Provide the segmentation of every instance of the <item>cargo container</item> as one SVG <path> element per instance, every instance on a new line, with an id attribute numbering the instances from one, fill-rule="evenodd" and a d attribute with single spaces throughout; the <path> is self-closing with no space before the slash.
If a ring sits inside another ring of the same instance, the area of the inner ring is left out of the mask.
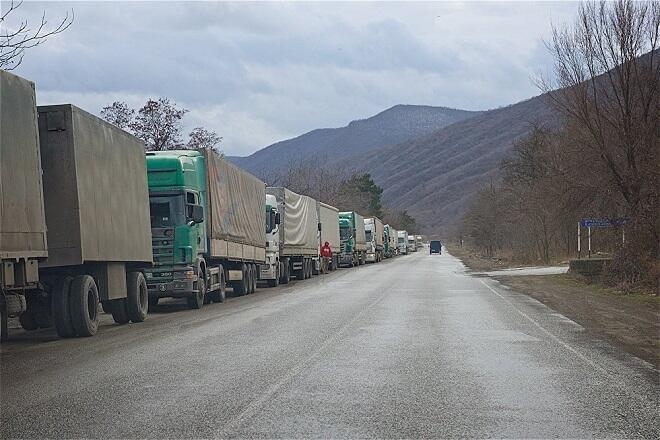
<path id="1" fill-rule="evenodd" d="M 310 197 L 298 194 L 283 187 L 266 187 L 266 195 L 275 196 L 266 199 L 267 205 L 271 206 L 271 212 L 275 211 L 279 221 L 279 226 L 269 234 L 268 242 L 273 244 L 269 246 L 268 257 L 269 264 L 262 265 L 260 279 L 268 280 L 270 285 L 275 286 L 279 282 L 285 284 L 289 282 L 291 275 L 300 280 L 310 278 L 314 272 L 319 270 L 319 229 L 320 225 L 317 210 L 317 201 Z M 271 205 L 276 202 L 275 208 Z"/>
<path id="2" fill-rule="evenodd" d="M 147 165 L 150 201 L 152 242 L 154 257 L 154 267 L 146 272 L 150 305 L 155 307 L 161 297 L 186 298 L 189 308 L 198 309 L 206 302 L 224 302 L 228 284 L 238 296 L 252 293 L 257 289 L 258 266 L 265 263 L 265 244 L 266 240 L 264 203 L 265 197 L 265 184 L 252 175 L 230 163 L 211 150 L 180 150 L 180 151 L 147 152 Z"/>
<path id="3" fill-rule="evenodd" d="M 341 244 L 340 253 L 340 264 L 350 266 L 364 265 L 366 261 L 366 237 L 364 225 L 364 218 L 356 212 L 352 211 L 339 213 L 340 240 Z"/>
<path id="4" fill-rule="evenodd" d="M 102 301 L 118 323 L 139 322 L 146 318 L 148 306 L 146 284 L 142 270 L 152 262 L 149 225 L 148 197 L 143 144 L 135 137 L 72 105 L 35 107 L 34 84 L 0 70 L 0 220 L 0 256 L 3 264 L 0 273 L 2 329 L 2 339 L 7 338 L 7 317 L 17 317 L 26 330 L 54 326 L 61 337 L 95 335 L 99 323 L 98 304 Z"/>
<path id="5" fill-rule="evenodd" d="M 384 252 L 384 227 L 382 221 L 376 217 L 369 217 L 364 219 L 365 229 L 365 235 L 367 247 L 366 252 L 366 262 L 374 262 L 376 263 L 382 261 Z"/>
<path id="6" fill-rule="evenodd" d="M 339 210 L 332 206 L 318 201 L 317 205 L 317 209 L 320 225 L 321 223 L 319 242 L 321 247 L 325 242 L 329 243 L 333 256 L 326 261 L 321 260 L 323 269 L 333 271 L 339 267 L 339 259 L 341 246 L 339 224 Z"/>
<path id="7" fill-rule="evenodd" d="M 397 244 L 398 246 L 398 253 L 404 255 L 408 253 L 409 246 L 408 237 L 409 237 L 407 231 L 403 230 L 397 232 L 398 236 Z"/>

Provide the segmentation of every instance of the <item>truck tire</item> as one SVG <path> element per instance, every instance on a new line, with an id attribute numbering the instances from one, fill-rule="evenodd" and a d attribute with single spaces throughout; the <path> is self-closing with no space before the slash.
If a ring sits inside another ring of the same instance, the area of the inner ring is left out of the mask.
<path id="1" fill-rule="evenodd" d="M 311 259 L 307 259 L 307 277 L 309 280 L 312 276 L 313 271 L 312 270 L 313 267 Z"/>
<path id="2" fill-rule="evenodd" d="M 121 325 L 126 324 L 130 321 L 127 309 L 127 303 L 126 298 L 122 298 L 109 301 L 109 306 L 114 322 Z"/>
<path id="3" fill-rule="evenodd" d="M 252 264 L 253 283 L 252 292 L 253 293 L 255 293 L 257 289 L 258 285 L 258 269 L 256 264 Z"/>
<path id="4" fill-rule="evenodd" d="M 8 312 L 4 297 L 4 294 L 0 293 L 0 342 L 4 342 L 8 340 Z"/>
<path id="5" fill-rule="evenodd" d="M 73 277 L 63 277 L 57 284 L 51 293 L 51 308 L 56 331 L 59 336 L 65 338 L 70 338 L 76 335 L 73 325 L 69 306 L 70 302 L 70 288 Z"/>
<path id="6" fill-rule="evenodd" d="M 243 296 L 247 294 L 248 288 L 248 272 L 247 265 L 243 264 L 241 268 L 242 275 L 242 279 L 238 281 L 234 281 L 232 284 L 233 291 L 235 295 L 239 296 Z"/>
<path id="7" fill-rule="evenodd" d="M 211 300 L 216 303 L 223 303 L 226 298 L 226 282 L 225 278 L 224 269 L 220 264 L 219 269 L 219 282 L 220 288 L 210 294 Z"/>
<path id="8" fill-rule="evenodd" d="M 143 322 L 146 318 L 148 313 L 149 298 L 146 280 L 142 272 L 136 271 L 138 272 L 129 272 L 126 277 L 127 287 L 127 295 L 126 302 L 128 315 L 130 320 L 135 323 Z"/>
<path id="9" fill-rule="evenodd" d="M 285 263 L 283 267 L 284 267 L 283 276 L 281 283 L 285 285 L 289 283 L 291 278 L 290 269 L 288 262 L 286 263 Z"/>
<path id="10" fill-rule="evenodd" d="M 99 319 L 98 309 L 99 299 L 98 288 L 93 278 L 89 275 L 79 275 L 72 280 L 70 290 L 70 308 L 73 325 L 77 335 L 85 337 L 92 336 L 97 332 Z"/>
<path id="11" fill-rule="evenodd" d="M 205 300 L 206 294 L 206 283 L 204 275 L 200 268 L 198 269 L 198 279 L 195 286 L 195 290 L 197 290 L 197 292 L 191 294 L 191 296 L 187 297 L 187 303 L 190 309 L 198 309 L 202 308 Z"/>

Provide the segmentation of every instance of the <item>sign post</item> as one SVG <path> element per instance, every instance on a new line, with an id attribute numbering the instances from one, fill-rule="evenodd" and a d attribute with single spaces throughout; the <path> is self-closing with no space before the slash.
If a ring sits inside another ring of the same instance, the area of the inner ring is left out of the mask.
<path id="1" fill-rule="evenodd" d="M 582 218 L 578 224 L 578 258 L 580 258 L 581 244 L 581 227 L 586 227 L 588 230 L 588 257 L 591 258 L 591 227 L 597 228 L 622 227 L 622 243 L 625 244 L 625 230 L 624 226 L 629 222 L 629 218 Z"/>

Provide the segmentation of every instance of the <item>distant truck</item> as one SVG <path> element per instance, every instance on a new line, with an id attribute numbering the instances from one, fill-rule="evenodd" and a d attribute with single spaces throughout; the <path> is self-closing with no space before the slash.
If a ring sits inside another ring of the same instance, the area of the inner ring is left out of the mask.
<path id="1" fill-rule="evenodd" d="M 397 242 L 398 236 L 398 232 L 394 228 L 389 225 L 384 225 L 384 256 L 387 258 L 391 258 L 397 255 L 398 251 L 398 246 Z"/>
<path id="2" fill-rule="evenodd" d="M 402 255 L 404 255 L 408 253 L 409 244 L 408 241 L 408 236 L 409 238 L 407 231 L 403 230 L 399 231 L 397 231 L 398 237 L 398 253 Z"/>
<path id="3" fill-rule="evenodd" d="M 419 235 L 416 235 L 416 247 L 418 251 L 424 247 L 424 241 L 423 236 Z"/>
<path id="4" fill-rule="evenodd" d="M 350 266 L 364 265 L 366 261 L 366 237 L 364 223 L 364 218 L 356 212 L 352 211 L 339 213 L 339 221 L 341 245 L 340 256 L 340 264 Z"/>
<path id="5" fill-rule="evenodd" d="M 376 217 L 369 217 L 364 219 L 365 235 L 367 247 L 366 252 L 366 262 L 378 262 L 382 261 L 384 253 L 384 226 L 381 220 Z"/>
<path id="6" fill-rule="evenodd" d="M 206 302 L 224 302 L 227 285 L 231 286 L 236 295 L 250 294 L 256 290 L 259 264 L 265 264 L 266 242 L 264 202 L 265 198 L 265 184 L 254 176 L 230 163 L 211 150 L 173 150 L 147 153 L 147 164 L 151 217 L 151 231 L 155 267 L 146 271 L 150 305 L 155 307 L 161 297 L 186 298 L 189 308 L 198 309 Z"/>
<path id="7" fill-rule="evenodd" d="M 148 307 L 146 284 L 142 270 L 152 263 L 149 223 L 148 197 L 143 144 L 135 137 L 71 105 L 36 107 L 34 83 L 0 70 L 0 304 L 0 340 L 8 339 L 8 317 L 17 317 L 25 330 L 54 326 L 60 337 L 91 336 L 97 332 L 99 320 L 98 305 L 102 300 L 118 323 L 141 322 L 146 318 Z"/>
<path id="8" fill-rule="evenodd" d="M 339 210 L 332 206 L 321 202 L 317 202 L 317 211 L 320 225 L 321 225 L 319 233 L 319 245 L 323 246 L 324 242 L 328 242 L 332 251 L 332 257 L 327 263 L 325 269 L 332 271 L 336 270 L 339 266 L 340 251 L 341 247 L 339 223 Z"/>
<path id="9" fill-rule="evenodd" d="M 266 194 L 275 197 L 276 211 L 279 217 L 279 225 L 269 236 L 269 246 L 271 241 L 278 244 L 269 248 L 269 258 L 270 264 L 261 266 L 261 279 L 268 281 L 271 286 L 280 282 L 284 284 L 288 283 L 292 275 L 301 280 L 310 278 L 319 263 L 319 223 L 317 211 L 317 201 L 310 197 L 298 194 L 284 187 L 267 187 Z M 269 198 L 266 204 L 273 203 L 273 199 Z"/>
<path id="10" fill-rule="evenodd" d="M 442 252 L 442 245 L 440 241 L 438 240 L 431 240 L 430 243 L 430 254 L 441 254 Z"/>
<path id="11" fill-rule="evenodd" d="M 414 235 L 409 235 L 408 238 L 408 253 L 415 252 L 417 251 L 417 245 L 416 236 Z"/>

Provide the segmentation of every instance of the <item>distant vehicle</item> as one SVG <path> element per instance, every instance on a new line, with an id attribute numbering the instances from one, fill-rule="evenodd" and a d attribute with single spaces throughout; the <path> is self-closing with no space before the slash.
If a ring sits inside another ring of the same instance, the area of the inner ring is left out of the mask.
<path id="1" fill-rule="evenodd" d="M 407 231 L 403 230 L 397 232 L 398 236 L 398 253 L 404 255 L 408 253 L 408 236 L 409 238 Z"/>
<path id="2" fill-rule="evenodd" d="M 269 285 L 275 287 L 278 283 L 287 284 L 293 275 L 299 280 L 311 278 L 318 268 L 319 260 L 319 223 L 316 200 L 310 197 L 298 194 L 283 187 L 266 187 L 266 196 L 275 196 L 275 200 L 271 197 L 266 198 L 266 204 L 277 211 L 280 223 L 279 227 L 271 232 L 269 241 L 277 242 L 276 246 L 271 245 L 273 253 L 270 260 L 271 265 L 262 265 L 260 278 L 268 281 Z"/>
<path id="3" fill-rule="evenodd" d="M 408 238 L 407 249 L 408 247 L 408 253 L 415 252 L 417 251 L 417 245 L 416 236 L 414 235 L 409 235 Z"/>
<path id="4" fill-rule="evenodd" d="M 397 244 L 398 236 L 398 232 L 394 228 L 389 225 L 384 225 L 384 257 L 389 258 L 396 256 L 398 253 L 398 248 Z"/>
<path id="5" fill-rule="evenodd" d="M 340 264 L 350 266 L 356 266 L 366 264 L 366 248 L 367 250 L 364 218 L 356 212 L 349 211 L 339 213 L 340 238 L 341 242 Z"/>
<path id="6" fill-rule="evenodd" d="M 431 240 L 430 243 L 430 254 L 441 254 L 442 252 L 442 245 L 440 241 L 438 240 Z"/>
<path id="7" fill-rule="evenodd" d="M 367 247 L 366 262 L 379 262 L 383 259 L 384 247 L 384 229 L 382 221 L 376 217 L 364 218 L 365 231 Z"/>
<path id="8" fill-rule="evenodd" d="M 416 235 L 416 246 L 417 250 L 422 249 L 424 246 L 424 241 L 423 236 L 419 235 Z"/>

